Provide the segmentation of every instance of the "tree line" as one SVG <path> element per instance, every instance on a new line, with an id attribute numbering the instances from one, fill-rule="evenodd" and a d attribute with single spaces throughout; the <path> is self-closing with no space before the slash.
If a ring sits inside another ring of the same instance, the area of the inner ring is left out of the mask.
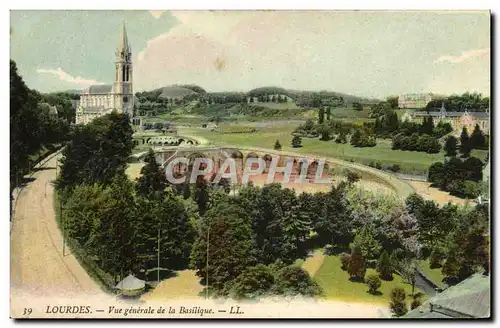
<path id="1" fill-rule="evenodd" d="M 58 116 L 51 113 L 47 103 L 52 104 L 52 99 L 56 96 L 46 96 L 41 94 L 35 90 L 30 89 L 19 74 L 15 62 L 10 59 L 10 195 L 22 178 L 34 165 L 39 158 L 43 150 L 46 149 L 50 151 L 54 149 L 55 145 L 62 143 L 70 137 L 70 116 L 58 106 Z"/>

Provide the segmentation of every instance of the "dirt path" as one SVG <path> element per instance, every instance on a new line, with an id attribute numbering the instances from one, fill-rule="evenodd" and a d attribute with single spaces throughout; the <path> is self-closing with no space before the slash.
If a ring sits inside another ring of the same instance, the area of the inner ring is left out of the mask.
<path id="1" fill-rule="evenodd" d="M 313 254 L 306 259 L 302 265 L 302 268 L 308 272 L 311 277 L 313 277 L 320 268 L 322 264 L 325 257 L 324 252 L 323 254 L 323 249 L 316 249 Z"/>
<path id="2" fill-rule="evenodd" d="M 186 299 L 199 299 L 202 297 L 198 294 L 202 291 L 203 287 L 200 283 L 200 278 L 197 277 L 194 270 L 184 270 L 178 272 L 178 276 L 164 280 L 150 292 L 145 294 L 141 297 L 143 300 Z"/>
<path id="3" fill-rule="evenodd" d="M 464 205 L 468 203 L 474 206 L 474 201 L 470 200 L 462 199 L 449 194 L 449 193 L 442 191 L 437 188 L 430 188 L 431 183 L 427 182 L 415 181 L 407 181 L 416 191 L 420 195 L 427 200 L 432 200 L 436 202 L 441 205 L 445 205 L 449 202 L 460 205 Z"/>
<path id="4" fill-rule="evenodd" d="M 18 306 L 37 298 L 62 296 L 69 297 L 85 294 L 99 294 L 103 293 L 97 284 L 93 281 L 66 247 L 64 257 L 62 235 L 57 225 L 53 203 L 54 188 L 51 182 L 55 179 L 56 156 L 44 163 L 33 176 L 34 180 L 28 183 L 20 192 L 13 216 L 10 240 L 11 306 L 13 310 Z"/>

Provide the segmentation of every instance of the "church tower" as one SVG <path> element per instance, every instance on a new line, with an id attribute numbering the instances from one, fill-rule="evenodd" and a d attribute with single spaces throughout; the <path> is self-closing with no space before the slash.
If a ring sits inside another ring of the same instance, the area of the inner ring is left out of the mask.
<path id="1" fill-rule="evenodd" d="M 132 56 L 131 47 L 128 41 L 125 24 L 123 24 L 118 47 L 116 52 L 115 65 L 116 71 L 114 89 L 114 108 L 120 113 L 126 113 L 131 117 L 133 116 L 134 104 L 132 69 Z"/>

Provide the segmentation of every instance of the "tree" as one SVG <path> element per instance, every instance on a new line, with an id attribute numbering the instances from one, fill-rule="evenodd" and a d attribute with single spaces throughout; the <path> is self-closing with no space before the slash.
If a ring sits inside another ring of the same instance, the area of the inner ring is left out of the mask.
<path id="1" fill-rule="evenodd" d="M 303 146 L 301 144 L 302 140 L 300 136 L 299 136 L 294 136 L 291 143 L 293 148 L 299 148 Z"/>
<path id="2" fill-rule="evenodd" d="M 351 254 L 351 256 L 347 270 L 349 275 L 352 280 L 363 281 L 366 271 L 365 260 L 362 251 L 360 247 L 354 244 Z"/>
<path id="3" fill-rule="evenodd" d="M 356 129 L 354 133 L 352 135 L 350 141 L 351 145 L 355 146 L 353 147 L 358 147 L 360 145 L 362 137 L 361 131 L 358 129 Z"/>
<path id="4" fill-rule="evenodd" d="M 456 137 L 452 136 L 448 136 L 446 139 L 444 147 L 445 152 L 445 156 L 451 157 L 455 157 L 457 154 L 457 149 L 458 141 Z"/>
<path id="5" fill-rule="evenodd" d="M 374 259 L 379 255 L 381 248 L 380 243 L 375 239 L 373 229 L 370 224 L 365 224 L 361 229 L 354 239 L 354 243 L 355 247 L 360 249 L 364 258 L 370 259 Z"/>
<path id="6" fill-rule="evenodd" d="M 463 127 L 460 137 L 460 149 L 459 147 L 460 152 L 464 158 L 469 157 L 472 149 L 472 145 L 470 141 L 469 135 L 466 128 L 467 127 Z"/>
<path id="7" fill-rule="evenodd" d="M 248 268 L 233 281 L 230 294 L 236 299 L 251 299 L 263 296 L 269 293 L 275 282 L 274 276 L 270 268 L 259 263 L 258 265 Z"/>
<path id="8" fill-rule="evenodd" d="M 389 255 L 388 255 L 387 251 L 383 251 L 378 261 L 377 266 L 377 271 L 380 275 L 381 278 L 385 280 L 392 280 L 392 276 L 393 270 Z"/>
<path id="9" fill-rule="evenodd" d="M 281 150 L 282 148 L 281 144 L 280 144 L 279 140 L 276 140 L 274 147 L 275 150 Z"/>
<path id="10" fill-rule="evenodd" d="M 326 120 L 329 121 L 330 121 L 331 117 L 331 108 L 329 105 L 326 109 Z"/>
<path id="11" fill-rule="evenodd" d="M 391 109 L 397 109 L 398 107 L 398 101 L 399 97 L 397 96 L 388 96 L 386 100 L 388 104 Z"/>
<path id="12" fill-rule="evenodd" d="M 165 173 L 161 168 L 156 161 L 154 151 L 150 149 L 144 160 L 146 165 L 142 167 L 140 172 L 141 176 L 136 179 L 136 191 L 138 195 L 148 196 L 161 197 L 164 191 L 167 184 L 167 181 Z"/>
<path id="13" fill-rule="evenodd" d="M 209 288 L 216 293 L 223 293 L 226 283 L 233 280 L 250 267 L 256 264 L 254 237 L 251 227 L 251 221 L 246 212 L 239 206 L 225 202 L 219 202 L 207 211 L 200 224 L 197 237 L 193 245 L 191 256 L 191 266 L 198 271 L 195 273 L 202 278 L 203 283 L 207 284 L 207 272 L 208 278 Z M 207 238 L 209 238 L 208 257 L 208 270 L 207 267 Z"/>
<path id="14" fill-rule="evenodd" d="M 436 183 L 441 186 L 445 173 L 445 166 L 444 164 L 440 162 L 436 162 L 431 165 L 428 170 L 428 181 L 432 183 Z"/>
<path id="15" fill-rule="evenodd" d="M 395 287 L 391 292 L 390 309 L 394 316 L 398 317 L 402 316 L 408 312 L 408 310 L 406 302 L 406 294 L 403 288 L 399 287 Z"/>
<path id="16" fill-rule="evenodd" d="M 318 124 L 323 124 L 325 120 L 325 112 L 323 107 L 321 107 L 319 108 L 318 117 Z"/>
<path id="17" fill-rule="evenodd" d="M 460 267 L 458 250 L 454 247 L 453 248 L 449 250 L 444 264 L 441 271 L 448 283 L 452 282 L 453 283 L 457 281 L 459 273 Z"/>
<path id="18" fill-rule="evenodd" d="M 381 282 L 380 278 L 375 274 L 370 274 L 366 277 L 365 282 L 369 288 L 369 293 L 372 294 L 376 294 L 377 290 L 380 288 L 382 283 Z"/>
<path id="19" fill-rule="evenodd" d="M 485 148 L 486 138 L 484 134 L 481 130 L 479 126 L 479 124 L 476 124 L 470 138 L 471 147 L 474 149 L 481 149 Z"/>
<path id="20" fill-rule="evenodd" d="M 300 267 L 293 265 L 282 268 L 277 274 L 276 277 L 276 283 L 272 291 L 276 294 L 286 296 L 291 296 L 300 295 L 313 297 L 319 295 L 321 292 L 319 285 L 313 280 L 305 270 Z"/>
<path id="21" fill-rule="evenodd" d="M 347 181 L 349 185 L 352 185 L 359 181 L 361 178 L 361 176 L 357 173 L 353 171 L 349 170 L 347 170 L 346 177 L 347 177 Z"/>
<path id="22" fill-rule="evenodd" d="M 417 293 L 413 295 L 413 299 L 411 304 L 410 306 L 411 310 L 415 309 L 421 305 L 422 304 L 421 297 L 422 299 L 422 295 L 421 293 Z"/>

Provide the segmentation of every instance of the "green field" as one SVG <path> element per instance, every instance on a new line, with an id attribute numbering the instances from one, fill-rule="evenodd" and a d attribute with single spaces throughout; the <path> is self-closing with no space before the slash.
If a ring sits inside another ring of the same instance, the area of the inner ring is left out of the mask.
<path id="1" fill-rule="evenodd" d="M 433 162 L 442 162 L 444 158 L 444 151 L 437 154 L 396 150 L 391 150 L 391 140 L 377 140 L 377 146 L 370 148 L 356 148 L 348 144 L 338 144 L 333 141 L 322 141 L 316 138 L 302 138 L 302 148 L 291 148 L 291 141 L 293 137 L 291 133 L 299 123 L 292 124 L 280 123 L 272 126 L 259 127 L 257 132 L 252 133 L 228 134 L 215 133 L 206 129 L 190 128 L 180 128 L 178 132 L 182 135 L 190 135 L 203 137 L 216 145 L 225 145 L 254 147 L 269 148 L 273 148 L 275 141 L 279 140 L 283 148 L 283 150 L 306 154 L 311 154 L 329 156 L 345 160 L 351 160 L 355 162 L 367 165 L 373 162 L 379 162 L 384 166 L 388 166 L 394 164 L 400 165 L 402 172 L 411 173 L 424 173 Z M 472 155 L 483 159 L 487 151 L 474 150 Z"/>
<path id="2" fill-rule="evenodd" d="M 431 269 L 429 265 L 429 261 L 427 260 L 422 260 L 420 261 L 419 262 L 419 267 L 430 280 L 440 287 L 444 287 L 444 284 L 442 280 L 443 280 L 444 276 L 441 271 L 442 268 L 439 268 Z"/>
<path id="3" fill-rule="evenodd" d="M 359 282 L 350 282 L 348 272 L 341 270 L 340 256 L 326 256 L 320 268 L 313 278 L 321 287 L 326 298 L 353 302 L 376 303 L 387 305 L 389 304 L 391 290 L 396 287 L 402 287 L 406 292 L 408 304 L 412 299 L 410 296 L 412 292 L 412 286 L 404 282 L 400 276 L 394 275 L 393 281 L 386 281 L 382 280 L 382 285 L 379 289 L 381 295 L 375 295 L 368 293 L 368 288 L 366 284 Z M 368 269 L 366 275 L 377 272 L 372 269 Z M 422 290 L 416 287 L 414 292 L 421 292 L 425 294 Z"/>

